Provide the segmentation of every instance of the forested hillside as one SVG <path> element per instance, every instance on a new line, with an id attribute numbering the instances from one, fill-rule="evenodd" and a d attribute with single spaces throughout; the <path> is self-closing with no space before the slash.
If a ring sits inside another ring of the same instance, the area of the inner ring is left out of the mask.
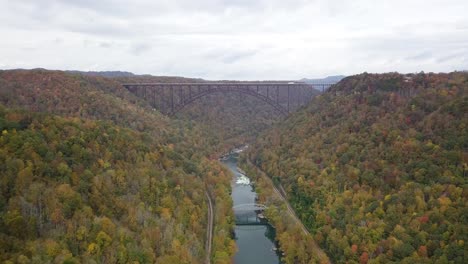
<path id="1" fill-rule="evenodd" d="M 203 130 L 205 138 L 211 138 L 211 146 L 219 146 L 219 150 L 224 153 L 233 147 L 254 141 L 259 134 L 269 128 L 284 117 L 269 105 L 256 98 L 246 95 L 235 93 L 230 94 L 215 94 L 201 98 L 185 108 L 181 112 L 176 115 L 176 118 L 197 124 Z"/>
<path id="2" fill-rule="evenodd" d="M 78 75 L 58 71 L 36 70 L 15 70 L 13 71 L 0 71 L 0 103 L 9 107 L 22 108 L 38 112 L 48 112 L 66 116 L 71 116 L 90 119 L 111 121 L 118 125 L 125 126 L 140 131 L 150 130 L 154 133 L 163 134 L 168 128 L 168 120 L 157 112 L 151 113 L 150 108 L 142 101 L 135 97 L 117 82 L 109 78 Z M 155 126 L 159 129 L 154 130 Z"/>
<path id="3" fill-rule="evenodd" d="M 455 72 L 448 74 L 363 74 L 346 78 L 325 93 L 317 97 L 304 109 L 292 115 L 258 140 L 248 153 L 248 158 L 284 188 L 296 212 L 335 263 L 385 263 L 392 262 L 419 263 L 465 263 L 468 256 L 468 205 L 468 127 L 468 73 Z"/>
<path id="4" fill-rule="evenodd" d="M 136 78 L 108 78 L 96 76 L 89 76 L 58 71 L 38 70 L 13 70 L 11 71 L 0 71 L 0 104 L 10 108 L 24 109 L 36 112 L 46 112 L 69 117 L 77 117 L 87 119 L 110 121 L 118 126 L 127 127 L 137 131 L 149 133 L 153 136 L 155 140 L 163 144 L 173 144 L 176 151 L 186 154 L 190 159 L 193 154 L 198 158 L 212 153 L 218 146 L 206 143 L 207 138 L 200 134 L 204 132 L 197 124 L 183 120 L 172 120 L 152 109 L 148 103 L 135 96 L 124 88 L 121 83 L 128 81 L 159 81 L 163 82 L 172 81 L 182 82 L 186 80 L 195 81 L 190 79 L 175 77 L 164 77 L 144 76 Z"/>
<path id="5" fill-rule="evenodd" d="M 215 224 L 216 232 L 213 238 L 213 259 L 220 263 L 228 263 L 236 248 L 229 235 L 232 229 L 229 175 L 219 164 L 205 158 L 212 150 L 196 125 L 168 119 L 128 92 L 115 80 L 102 77 L 85 76 L 55 71 L 37 70 L 0 71 L 0 180 L 0 260 L 15 263 L 40 263 L 69 261 L 67 263 L 125 263 L 137 261 L 141 263 L 202 263 L 205 257 L 207 203 L 205 191 L 209 191 L 216 204 Z"/>
<path id="6" fill-rule="evenodd" d="M 2 214 L 0 219 L 2 258 L 17 261 L 30 259 L 36 262 L 83 260 L 90 258 L 99 262 L 124 263 L 129 261 L 152 262 L 157 260 L 172 259 L 187 263 L 199 261 L 203 255 L 206 211 L 202 180 L 196 176 L 199 171 L 169 148 L 159 145 L 146 135 L 126 129 L 121 129 L 105 123 L 9 111 L 2 109 L 0 115 L 2 135 L 0 139 L 1 200 L 0 209 Z"/>

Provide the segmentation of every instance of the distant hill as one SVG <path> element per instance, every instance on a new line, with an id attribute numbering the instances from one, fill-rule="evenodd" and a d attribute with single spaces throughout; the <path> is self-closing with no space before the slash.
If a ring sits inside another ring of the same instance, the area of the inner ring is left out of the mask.
<path id="1" fill-rule="evenodd" d="M 320 78 L 312 79 L 304 78 L 298 81 L 309 83 L 311 84 L 322 83 L 326 83 L 335 84 L 347 76 L 341 75 L 337 75 L 335 76 L 328 76 L 324 78 Z"/>
<path id="2" fill-rule="evenodd" d="M 304 82 L 310 84 L 333 84 L 337 83 L 347 76 L 341 75 L 335 75 L 333 76 L 328 76 L 324 78 L 315 79 L 311 79 L 303 78 L 298 81 Z M 319 86 L 321 87 L 316 87 L 314 88 L 320 91 L 325 90 L 326 90 L 331 87 L 329 86 L 323 87 Z"/>
<path id="3" fill-rule="evenodd" d="M 111 78 L 121 83 L 134 82 L 195 82 L 206 81 L 199 78 L 188 78 L 176 76 L 157 76 L 148 74 L 138 75 L 140 74 L 135 74 L 131 72 L 121 71 L 81 71 L 73 70 L 71 71 L 65 71 L 68 73 L 79 75 L 97 77 L 102 77 Z"/>
<path id="4" fill-rule="evenodd" d="M 71 71 L 67 71 L 67 72 L 75 74 L 79 74 L 91 76 L 97 76 L 113 78 L 116 77 L 131 77 L 136 75 L 132 73 L 124 71 L 78 71 L 75 70 Z"/>
<path id="5" fill-rule="evenodd" d="M 342 80 L 342 79 L 346 77 L 347 76 L 341 75 L 338 75 L 334 76 L 328 76 L 324 78 L 309 79 L 305 78 L 304 78 L 300 80 L 299 81 L 314 85 L 315 84 L 329 84 L 325 86 L 319 85 L 321 86 L 314 86 L 315 89 L 319 91 L 323 92 L 329 89 L 331 85 L 335 84 Z"/>

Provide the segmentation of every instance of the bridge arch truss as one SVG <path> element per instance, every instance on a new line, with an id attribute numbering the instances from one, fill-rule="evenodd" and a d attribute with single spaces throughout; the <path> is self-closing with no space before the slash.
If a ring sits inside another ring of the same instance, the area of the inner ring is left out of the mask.
<path id="1" fill-rule="evenodd" d="M 256 98 L 268 104 L 281 114 L 286 115 L 291 112 L 310 101 L 313 96 L 317 94 L 317 88 L 323 90 L 332 84 L 309 84 L 297 82 L 293 83 L 289 82 L 234 82 L 230 83 L 226 82 L 201 82 L 199 83 L 133 83 L 123 84 L 124 87 L 137 96 L 144 99 L 150 103 L 152 107 L 168 115 L 173 115 L 202 97 L 218 93 L 236 93 L 248 95 Z"/>

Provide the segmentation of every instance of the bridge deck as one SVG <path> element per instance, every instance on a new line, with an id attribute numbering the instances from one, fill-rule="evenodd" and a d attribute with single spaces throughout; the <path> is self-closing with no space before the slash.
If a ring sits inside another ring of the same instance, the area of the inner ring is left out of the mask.
<path id="1" fill-rule="evenodd" d="M 266 222 L 236 222 L 235 226 L 253 226 L 268 225 L 268 222 L 264 221 Z"/>
<path id="2" fill-rule="evenodd" d="M 316 83 L 312 84 L 303 82 L 292 81 L 288 82 L 275 81 L 277 82 L 177 82 L 179 83 L 170 82 L 164 83 L 166 82 L 159 82 L 137 83 L 125 83 L 122 85 L 226 85 L 230 84 L 235 85 L 286 85 L 284 84 L 294 85 L 333 85 L 329 83 Z"/>
<path id="3" fill-rule="evenodd" d="M 300 82 L 201 82 L 179 83 L 161 83 L 125 83 L 121 85 L 126 86 L 196 86 L 217 85 L 222 86 L 220 85 L 227 86 L 225 85 L 232 86 L 288 86 L 331 86 L 332 84 L 325 83 L 317 84 L 312 84 Z"/>

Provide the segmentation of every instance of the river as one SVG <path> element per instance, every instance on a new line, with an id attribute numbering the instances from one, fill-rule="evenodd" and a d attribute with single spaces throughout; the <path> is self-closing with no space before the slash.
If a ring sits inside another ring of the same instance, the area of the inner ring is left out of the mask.
<path id="1" fill-rule="evenodd" d="M 238 250 L 234 257 L 234 263 L 243 264 L 268 264 L 281 263 L 278 254 L 272 249 L 276 247 L 274 243 L 275 231 L 270 225 L 243 225 L 241 226 L 236 226 L 235 231 L 236 242 Z M 232 193 L 233 205 L 234 207 L 247 204 L 254 204 L 256 199 L 256 194 L 251 185 L 247 183 L 250 181 L 237 170 L 238 159 L 236 154 L 228 155 L 228 159 L 224 160 L 223 162 L 232 172 L 234 176 L 231 184 L 232 186 Z"/>

